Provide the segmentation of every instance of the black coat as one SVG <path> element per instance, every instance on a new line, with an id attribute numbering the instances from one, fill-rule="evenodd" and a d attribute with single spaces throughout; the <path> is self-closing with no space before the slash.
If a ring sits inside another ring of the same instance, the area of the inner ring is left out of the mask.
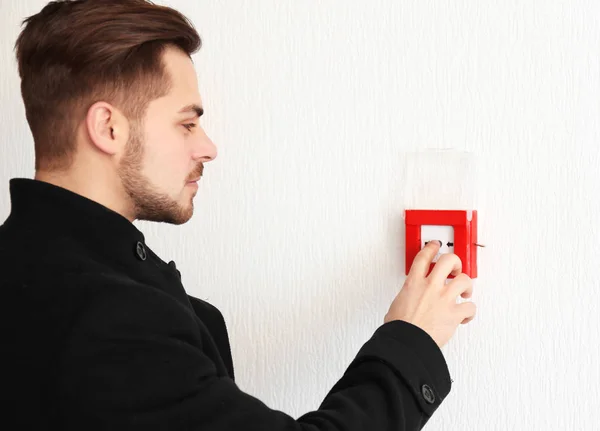
<path id="1" fill-rule="evenodd" d="M 450 391 L 451 380 L 442 352 L 425 331 L 404 321 L 383 323 L 363 346 L 318 409 L 295 419 L 240 390 L 236 384 L 226 327 L 221 313 L 211 304 L 187 295 L 173 262 L 165 263 L 147 245 L 143 235 L 129 220 L 97 203 L 65 189 L 34 179 L 11 179 L 10 184 L 11 213 L 0 229 L 0 287 L 2 294 L 0 318 L 2 421 L 11 430 L 207 430 L 266 430 L 396 431 L 421 429 Z"/>

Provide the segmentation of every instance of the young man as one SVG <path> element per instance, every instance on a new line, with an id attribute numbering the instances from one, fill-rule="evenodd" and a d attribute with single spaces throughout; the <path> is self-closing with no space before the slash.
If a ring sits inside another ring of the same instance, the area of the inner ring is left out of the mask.
<path id="1" fill-rule="evenodd" d="M 476 313 L 473 303 L 456 304 L 457 296 L 471 297 L 472 284 L 455 255 L 443 255 L 429 276 L 427 271 L 440 246 L 432 241 L 418 256 L 404 286 L 378 328 L 316 410 L 296 419 L 270 407 L 236 387 L 227 331 L 221 314 L 214 306 L 186 294 L 174 262 L 165 263 L 150 249 L 141 232 L 131 223 L 137 219 L 182 224 L 191 219 L 197 186 L 205 164 L 216 158 L 216 148 L 198 123 L 203 108 L 191 55 L 201 47 L 200 37 L 185 17 L 171 9 L 140 0 L 52 1 L 39 13 L 27 19 L 16 45 L 23 100 L 35 144 L 35 179 L 10 179 L 11 213 L 0 229 L 0 266 L 2 358 L 1 381 L 3 419 L 12 429 L 109 430 L 372 430 L 393 431 L 421 429 L 450 391 L 451 380 L 441 349 L 461 323 L 468 323 Z M 458 276 L 445 285 L 449 273 Z"/>

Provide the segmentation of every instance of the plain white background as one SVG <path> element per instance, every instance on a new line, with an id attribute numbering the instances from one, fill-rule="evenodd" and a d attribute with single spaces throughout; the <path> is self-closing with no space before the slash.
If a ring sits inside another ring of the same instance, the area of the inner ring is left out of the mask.
<path id="1" fill-rule="evenodd" d="M 408 152 L 445 148 L 468 153 L 475 172 L 463 181 L 474 189 L 470 197 L 479 212 L 481 248 L 474 300 L 478 306 L 477 320 L 460 328 L 444 350 L 454 382 L 453 390 L 427 426 L 427 430 L 596 430 L 600 421 L 600 316 L 599 312 L 600 204 L 600 1 L 518 0 L 379 0 L 165 1 L 189 16 L 203 37 L 204 47 L 195 57 L 206 114 L 203 125 L 220 149 L 219 158 L 206 166 L 192 221 L 180 227 L 139 222 L 152 248 L 166 260 L 176 260 L 188 292 L 220 307 L 229 325 L 238 384 L 270 406 L 296 416 L 316 408 L 378 325 L 404 281 L 403 209 L 417 197 L 433 206 L 460 206 L 460 191 L 437 193 L 405 186 L 424 182 L 434 170 L 410 168 Z M 43 0 L 0 0 L 0 99 L 2 103 L 0 153 L 0 219 L 9 213 L 8 179 L 33 176 L 33 147 L 21 100 L 13 48 L 21 19 L 42 9 Z M 438 161 L 438 169 L 462 173 L 460 160 Z"/>

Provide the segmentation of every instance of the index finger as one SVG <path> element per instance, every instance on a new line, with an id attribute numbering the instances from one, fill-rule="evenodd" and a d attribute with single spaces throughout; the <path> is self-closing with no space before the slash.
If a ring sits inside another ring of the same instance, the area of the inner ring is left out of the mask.
<path id="1" fill-rule="evenodd" d="M 407 277 L 413 278 L 416 277 L 426 277 L 429 271 L 431 263 L 441 247 L 441 241 L 437 240 L 432 240 L 421 250 L 417 254 L 412 264 L 411 268 Z"/>

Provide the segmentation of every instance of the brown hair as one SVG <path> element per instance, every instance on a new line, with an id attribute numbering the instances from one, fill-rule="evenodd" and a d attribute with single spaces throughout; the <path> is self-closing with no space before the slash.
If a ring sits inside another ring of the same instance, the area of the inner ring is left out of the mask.
<path id="1" fill-rule="evenodd" d="M 163 50 L 169 45 L 177 47 L 190 56 L 201 48 L 201 39 L 189 20 L 178 11 L 143 0 L 62 0 L 49 2 L 38 14 L 26 18 L 22 24 L 26 24 L 15 44 L 22 94 L 27 118 L 35 144 L 36 169 L 56 170 L 69 168 L 73 160 L 77 127 L 84 119 L 90 106 L 97 101 L 103 100 L 119 108 L 132 121 L 142 120 L 150 101 L 167 94 L 171 85 L 162 61 Z"/>

